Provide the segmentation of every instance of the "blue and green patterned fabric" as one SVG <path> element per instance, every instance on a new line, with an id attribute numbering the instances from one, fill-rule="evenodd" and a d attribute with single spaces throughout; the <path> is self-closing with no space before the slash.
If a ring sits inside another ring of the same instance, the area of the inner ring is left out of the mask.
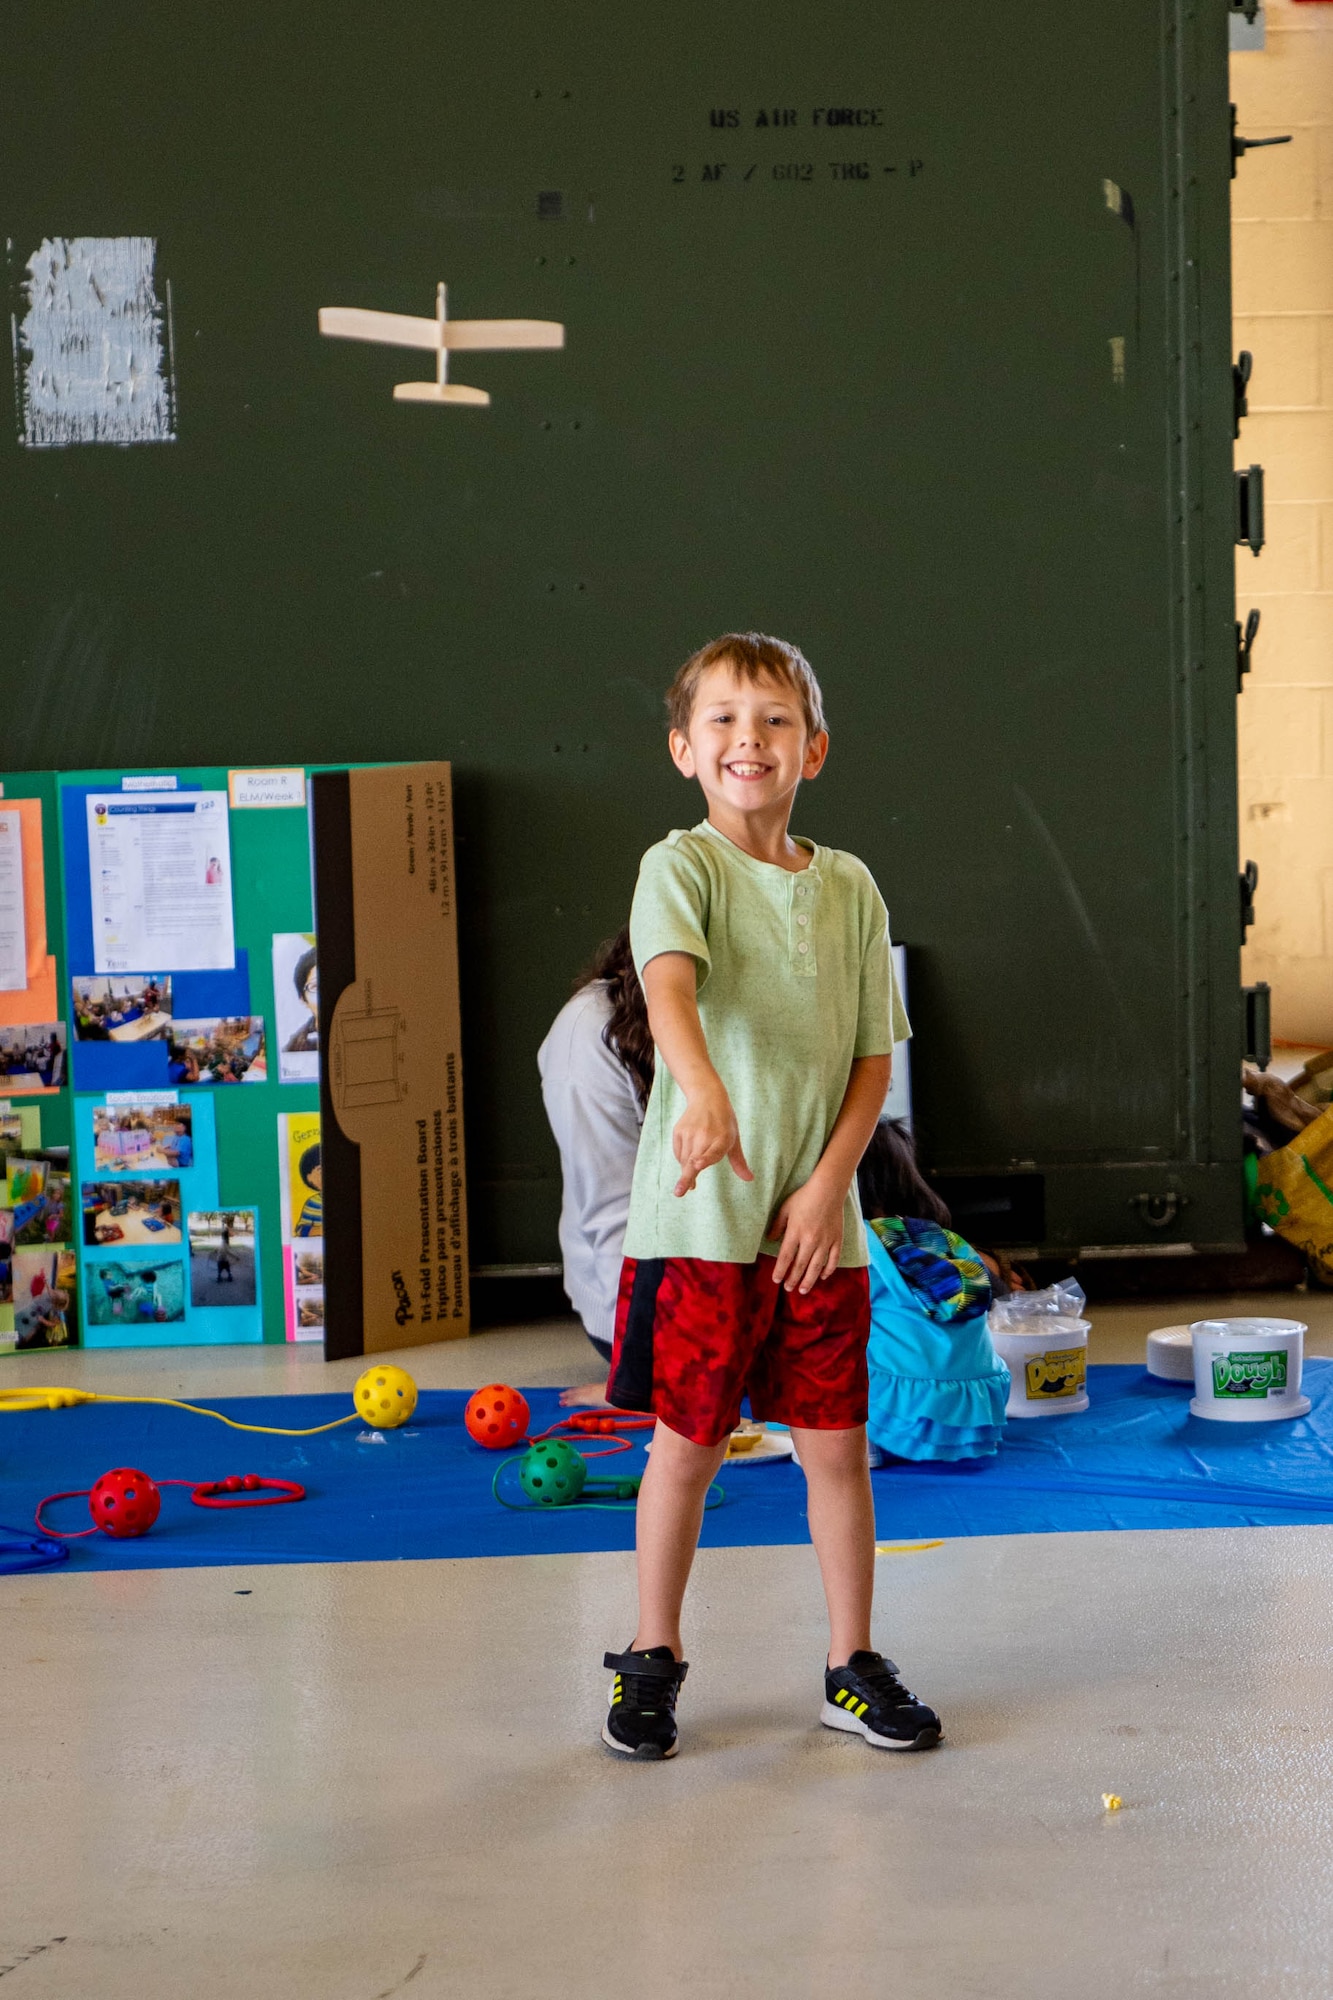
<path id="1" fill-rule="evenodd" d="M 961 1236 L 931 1221 L 916 1218 L 882 1217 L 868 1221 L 904 1279 L 920 1298 L 925 1312 L 940 1322 L 968 1320 L 988 1311 L 993 1298 L 989 1275 L 977 1252 Z"/>

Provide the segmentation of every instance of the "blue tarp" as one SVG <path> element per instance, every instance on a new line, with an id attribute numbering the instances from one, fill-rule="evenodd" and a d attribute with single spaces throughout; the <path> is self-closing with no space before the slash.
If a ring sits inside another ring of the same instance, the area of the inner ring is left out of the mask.
<path id="1" fill-rule="evenodd" d="M 496 1458 L 473 1444 L 463 1428 L 464 1393 L 426 1392 L 404 1430 L 369 1434 L 359 1421 L 315 1438 L 245 1436 L 188 1413 L 127 1403 L 0 1415 L 0 1522 L 26 1528 L 38 1499 L 52 1490 L 87 1487 L 110 1467 L 129 1464 L 159 1479 L 211 1480 L 250 1472 L 302 1482 L 309 1498 L 297 1505 L 224 1513 L 193 1507 L 184 1489 L 166 1488 L 161 1519 L 146 1538 L 118 1543 L 100 1534 L 72 1544 L 69 1568 L 160 1568 L 204 1565 L 520 1555 L 633 1547 L 633 1513 L 558 1510 L 507 1512 L 490 1495 Z M 998 1459 L 971 1466 L 890 1466 L 874 1473 L 878 1533 L 886 1542 L 1015 1533 L 1333 1522 L 1333 1363 L 1308 1362 L 1304 1385 L 1314 1405 L 1308 1418 L 1271 1425 L 1224 1425 L 1191 1418 L 1188 1387 L 1159 1383 L 1137 1367 L 1094 1367 L 1088 1371 L 1092 1405 L 1086 1413 L 1009 1424 Z M 724 1469 L 725 1503 L 705 1516 L 703 1546 L 796 1544 L 807 1539 L 804 1477 L 791 1463 Z M 298 1426 L 319 1424 L 347 1410 L 345 1395 L 210 1399 L 210 1405 L 244 1422 Z M 559 1416 L 557 1390 L 527 1390 L 536 1431 Z M 597 1476 L 643 1471 L 644 1454 L 636 1447 L 591 1468 Z M 88 1525 L 85 1501 L 51 1509 L 52 1524 L 66 1529 Z M 511 1467 L 505 1490 L 522 1499 Z"/>

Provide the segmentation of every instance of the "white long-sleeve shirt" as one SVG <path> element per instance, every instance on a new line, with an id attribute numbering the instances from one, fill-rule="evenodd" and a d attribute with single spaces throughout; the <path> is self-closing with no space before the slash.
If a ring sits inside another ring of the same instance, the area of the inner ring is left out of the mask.
<path id="1" fill-rule="evenodd" d="M 544 1105 L 561 1155 L 563 1190 L 559 1232 L 566 1293 L 590 1336 L 608 1343 L 612 1341 L 631 1186 L 643 1115 L 631 1076 L 602 1038 L 610 1013 L 605 982 L 596 981 L 581 989 L 559 1012 L 538 1053 Z"/>

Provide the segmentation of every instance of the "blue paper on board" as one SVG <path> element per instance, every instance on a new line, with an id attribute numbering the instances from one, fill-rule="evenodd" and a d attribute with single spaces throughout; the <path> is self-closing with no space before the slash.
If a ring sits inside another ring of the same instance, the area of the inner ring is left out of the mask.
<path id="1" fill-rule="evenodd" d="M 250 1016 L 251 1009 L 248 952 L 238 945 L 235 951 L 235 966 L 229 970 L 173 972 L 173 1018 L 181 1021 Z"/>
<path id="2" fill-rule="evenodd" d="M 86 801 L 97 792 L 118 791 L 116 784 L 93 785 L 68 784 L 61 787 L 65 904 L 69 979 L 96 976 Z M 167 1041 L 79 1041 L 71 1034 L 72 1081 L 77 1091 L 155 1090 L 170 1086 Z M 180 972 L 166 963 L 136 968 L 141 973 L 169 974 L 172 979 L 172 1013 L 175 1020 L 186 1021 L 250 1015 L 251 1003 L 248 951 L 238 945 L 231 969 Z M 197 793 L 199 786 L 183 786 L 172 797 Z M 69 1020 L 75 1019 L 71 995 Z"/>
<path id="3" fill-rule="evenodd" d="M 211 1479 L 250 1472 L 302 1482 L 310 1497 L 297 1505 L 223 1514 L 193 1508 L 184 1493 L 168 1488 L 159 1527 L 140 1541 L 115 1542 L 99 1536 L 71 1546 L 74 1567 L 130 1569 L 230 1564 L 476 1557 L 633 1548 L 634 1514 L 569 1510 L 506 1511 L 490 1495 L 498 1458 L 474 1445 L 463 1428 L 464 1393 L 426 1392 L 410 1425 L 396 1432 L 368 1433 L 359 1419 L 311 1439 L 238 1435 L 205 1418 L 168 1409 L 111 1405 L 0 1416 L 0 1520 L 27 1521 L 38 1498 L 51 1489 L 85 1487 L 110 1466 L 129 1463 L 159 1478 Z M 1291 1423 L 1228 1426 L 1191 1417 L 1188 1387 L 1157 1383 L 1139 1367 L 1090 1368 L 1091 1408 L 1082 1414 L 1009 1425 L 999 1458 L 973 1467 L 889 1467 L 873 1475 L 878 1535 L 892 1542 L 997 1534 L 1333 1523 L 1333 1363 L 1307 1363 L 1311 1415 Z M 705 1547 L 804 1543 L 808 1538 L 803 1474 L 789 1463 L 722 1470 L 725 1503 L 704 1517 Z M 347 1412 L 347 1396 L 204 1400 L 244 1422 L 298 1426 L 322 1423 Z M 641 1472 L 646 1459 L 640 1444 L 591 1466 L 595 1476 Z M 535 1431 L 559 1417 L 558 1390 L 528 1390 Z M 80 1502 L 56 1511 L 55 1526 L 84 1526 Z M 513 1466 L 501 1475 L 510 1496 L 521 1500 Z"/>
<path id="4" fill-rule="evenodd" d="M 119 1170 L 96 1165 L 93 1118 L 97 1103 L 91 1098 L 75 1097 L 74 1114 L 78 1210 L 82 1218 L 82 1187 L 90 1182 L 178 1181 L 181 1199 L 181 1239 L 180 1243 L 111 1244 L 102 1249 L 85 1245 L 81 1254 L 81 1324 L 86 1347 L 198 1346 L 262 1341 L 262 1284 L 257 1204 L 255 1259 L 256 1303 L 252 1306 L 195 1306 L 192 1299 L 188 1219 L 190 1212 L 220 1210 L 215 1106 L 212 1089 L 179 1093 L 181 1105 L 188 1105 L 191 1115 L 192 1160 L 188 1166 L 141 1170 L 130 1164 Z M 138 1293 L 130 1287 L 126 1318 L 96 1324 L 92 1294 L 102 1267 L 136 1270 L 178 1268 L 159 1289 L 160 1296 L 173 1300 L 179 1288 L 185 1317 L 161 1321 L 143 1318 L 137 1313 Z"/>

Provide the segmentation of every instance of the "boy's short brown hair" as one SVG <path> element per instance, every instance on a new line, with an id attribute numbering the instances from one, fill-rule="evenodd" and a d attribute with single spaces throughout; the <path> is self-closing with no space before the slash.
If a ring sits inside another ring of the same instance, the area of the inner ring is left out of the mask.
<path id="1" fill-rule="evenodd" d="M 808 737 L 826 730 L 821 688 L 811 667 L 798 647 L 769 635 L 752 632 L 723 634 L 694 653 L 678 671 L 665 697 L 671 729 L 687 732 L 700 681 L 712 667 L 725 662 L 733 666 L 739 679 L 755 684 L 768 677 L 789 688 L 800 700 Z"/>

